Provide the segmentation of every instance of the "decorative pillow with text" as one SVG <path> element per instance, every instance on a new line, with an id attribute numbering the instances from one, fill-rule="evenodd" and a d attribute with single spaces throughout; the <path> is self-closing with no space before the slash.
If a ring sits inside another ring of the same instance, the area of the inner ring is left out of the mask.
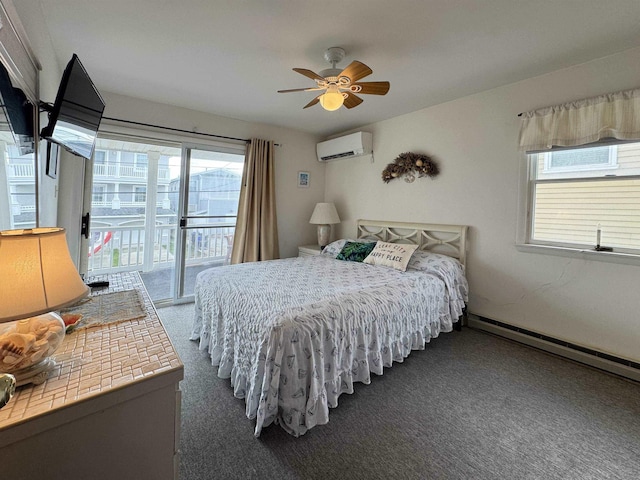
<path id="1" fill-rule="evenodd" d="M 412 255 L 418 247 L 418 245 L 401 244 L 385 242 L 377 242 L 375 247 L 368 256 L 364 259 L 363 263 L 390 267 L 402 271 L 406 271 L 408 263 Z"/>

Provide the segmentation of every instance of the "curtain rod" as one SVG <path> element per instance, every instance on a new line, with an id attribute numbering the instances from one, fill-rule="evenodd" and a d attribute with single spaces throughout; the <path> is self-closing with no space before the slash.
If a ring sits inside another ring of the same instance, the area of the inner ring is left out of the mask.
<path id="1" fill-rule="evenodd" d="M 103 119 L 120 122 L 142 126 L 157 128 L 171 131 L 191 134 L 210 137 L 249 143 L 251 141 L 248 139 L 240 138 L 207 133 L 198 132 L 175 128 L 140 122 L 133 121 L 110 117 L 104 116 Z M 281 144 L 274 143 L 275 146 L 281 146 Z"/>

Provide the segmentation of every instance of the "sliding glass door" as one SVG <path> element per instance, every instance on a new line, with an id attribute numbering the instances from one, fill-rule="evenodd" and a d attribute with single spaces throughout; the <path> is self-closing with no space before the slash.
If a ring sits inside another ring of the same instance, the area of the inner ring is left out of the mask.
<path id="1" fill-rule="evenodd" d="M 125 140 L 114 138 L 98 138 L 93 159 L 90 218 L 90 235 L 87 253 L 87 274 L 94 275 L 126 271 L 139 271 L 152 299 L 157 301 L 173 297 L 175 272 L 178 213 L 178 196 L 171 191 L 179 191 L 180 177 L 181 151 L 178 145 L 163 145 Z"/>
<path id="2" fill-rule="evenodd" d="M 196 274 L 205 269 L 229 263 L 234 236 L 244 157 L 244 147 L 229 148 L 194 145 L 179 146 L 175 144 L 147 141 L 143 142 L 113 136 L 98 138 L 93 160 L 91 187 L 90 229 L 86 255 L 87 272 L 89 276 L 127 271 L 138 271 L 154 303 L 187 301 L 193 297 Z"/>
<path id="3" fill-rule="evenodd" d="M 176 301 L 192 299 L 197 274 L 208 268 L 229 264 L 234 237 L 238 204 L 244 159 L 244 148 L 211 147 L 199 145 L 184 145 L 182 153 L 183 163 L 179 229 L 179 255 L 177 267 Z"/>

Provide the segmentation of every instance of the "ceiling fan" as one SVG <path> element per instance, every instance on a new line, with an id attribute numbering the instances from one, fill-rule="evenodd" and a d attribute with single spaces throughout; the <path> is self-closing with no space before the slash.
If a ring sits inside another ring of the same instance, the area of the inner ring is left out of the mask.
<path id="1" fill-rule="evenodd" d="M 359 82 L 359 80 L 373 73 L 368 66 L 358 61 L 354 61 L 343 70 L 336 68 L 336 64 L 343 60 L 346 54 L 345 50 L 339 47 L 330 47 L 325 52 L 324 57 L 333 67 L 321 71 L 317 74 L 310 70 L 301 68 L 293 68 L 293 70 L 316 81 L 317 87 L 281 90 L 277 93 L 285 93 L 303 91 L 319 91 L 323 92 L 302 108 L 307 108 L 319 103 L 326 110 L 333 111 L 339 109 L 342 105 L 350 109 L 360 104 L 364 101 L 355 94 L 365 94 L 384 95 L 389 91 L 390 83 L 386 81 L 370 82 Z"/>

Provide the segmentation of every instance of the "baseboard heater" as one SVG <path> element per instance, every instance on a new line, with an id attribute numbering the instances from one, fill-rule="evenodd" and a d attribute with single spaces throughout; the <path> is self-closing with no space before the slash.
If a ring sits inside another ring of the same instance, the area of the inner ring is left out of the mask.
<path id="1" fill-rule="evenodd" d="M 640 363 L 624 359 L 535 332 L 481 316 L 469 314 L 467 323 L 469 327 L 489 332 L 548 352 L 553 353 L 596 368 L 640 382 Z"/>

